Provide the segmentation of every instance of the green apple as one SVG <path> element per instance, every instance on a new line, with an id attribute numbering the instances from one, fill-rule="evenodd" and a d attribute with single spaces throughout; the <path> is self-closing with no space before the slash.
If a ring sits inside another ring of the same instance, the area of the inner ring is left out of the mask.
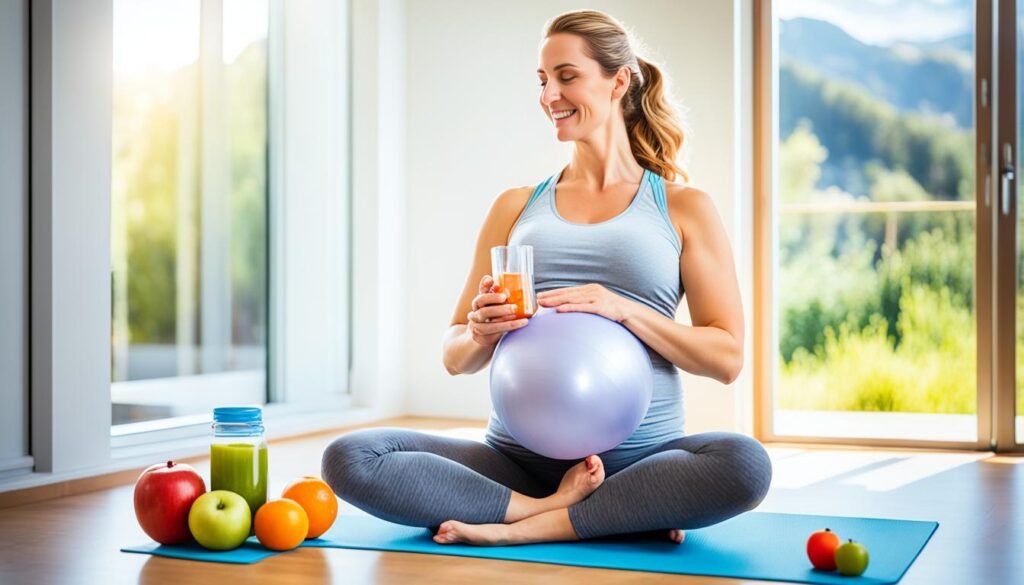
<path id="1" fill-rule="evenodd" d="M 204 494 L 197 498 L 190 509 L 188 520 L 190 531 L 197 542 L 205 548 L 213 550 L 230 550 L 238 547 L 248 538 L 251 526 L 251 513 L 247 502 L 241 495 L 225 490 L 215 490 Z"/>
<path id="2" fill-rule="evenodd" d="M 840 574 L 848 576 L 857 576 L 862 574 L 865 570 L 869 561 L 869 555 L 867 549 L 860 544 L 855 542 L 852 539 L 837 548 L 835 552 L 835 558 L 836 566 Z"/>

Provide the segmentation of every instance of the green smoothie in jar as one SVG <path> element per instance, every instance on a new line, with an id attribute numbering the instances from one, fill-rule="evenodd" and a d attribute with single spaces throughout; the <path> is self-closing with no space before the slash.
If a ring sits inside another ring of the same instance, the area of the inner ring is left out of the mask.
<path id="1" fill-rule="evenodd" d="M 267 501 L 268 454 L 264 433 L 261 409 L 257 407 L 219 407 L 214 409 L 213 438 L 211 445 L 211 490 L 227 490 L 241 495 L 249 505 L 250 513 L 254 518 L 256 511 Z"/>

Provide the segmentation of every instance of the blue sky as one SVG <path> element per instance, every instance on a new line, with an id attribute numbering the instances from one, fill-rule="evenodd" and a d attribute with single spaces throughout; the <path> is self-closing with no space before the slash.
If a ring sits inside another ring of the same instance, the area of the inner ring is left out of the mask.
<path id="1" fill-rule="evenodd" d="M 879 45 L 889 45 L 896 41 L 932 41 L 972 31 L 974 20 L 974 2 L 970 0 L 776 0 L 776 10 L 779 18 L 786 19 L 803 16 L 831 22 L 862 42 Z"/>

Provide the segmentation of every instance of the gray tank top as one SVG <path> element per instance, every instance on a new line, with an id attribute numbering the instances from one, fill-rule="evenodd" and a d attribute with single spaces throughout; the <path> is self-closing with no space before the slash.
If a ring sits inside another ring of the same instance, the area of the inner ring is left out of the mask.
<path id="1" fill-rule="evenodd" d="M 646 169 L 630 206 L 614 218 L 596 224 L 580 224 L 569 222 L 559 215 L 555 202 L 555 188 L 562 173 L 551 177 L 536 187 L 509 236 L 509 245 L 531 245 L 534 249 L 534 278 L 537 292 L 558 288 L 597 283 L 622 296 L 645 305 L 667 317 L 673 319 L 684 291 L 679 269 L 681 243 L 668 215 L 663 177 Z M 654 372 L 654 388 L 648 412 L 637 430 L 621 445 L 601 456 L 608 467 L 615 467 L 661 443 L 683 436 L 682 394 L 679 375 L 675 365 L 647 346 Z M 492 411 L 486 440 L 526 458 L 530 454 L 510 436 L 496 414 Z"/>

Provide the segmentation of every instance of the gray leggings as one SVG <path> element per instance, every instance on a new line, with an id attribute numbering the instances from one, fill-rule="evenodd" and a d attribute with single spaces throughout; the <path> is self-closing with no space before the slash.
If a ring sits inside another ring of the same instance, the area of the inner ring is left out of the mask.
<path id="1" fill-rule="evenodd" d="M 554 494 L 563 472 L 579 461 L 544 460 L 546 464 L 535 469 L 529 463 L 490 445 L 469 440 L 435 436 L 401 428 L 376 428 L 352 432 L 333 441 L 323 453 L 322 476 L 340 498 L 375 516 L 400 524 L 433 528 L 450 519 L 475 524 L 504 522 L 512 491 L 539 499 Z M 608 470 L 605 482 L 587 498 L 569 508 L 569 517 L 579 539 L 672 528 L 691 529 L 712 525 L 756 507 L 768 491 L 772 473 L 769 457 L 759 442 L 743 435 L 717 432 L 682 437 L 657 446 L 621 470 Z"/>

